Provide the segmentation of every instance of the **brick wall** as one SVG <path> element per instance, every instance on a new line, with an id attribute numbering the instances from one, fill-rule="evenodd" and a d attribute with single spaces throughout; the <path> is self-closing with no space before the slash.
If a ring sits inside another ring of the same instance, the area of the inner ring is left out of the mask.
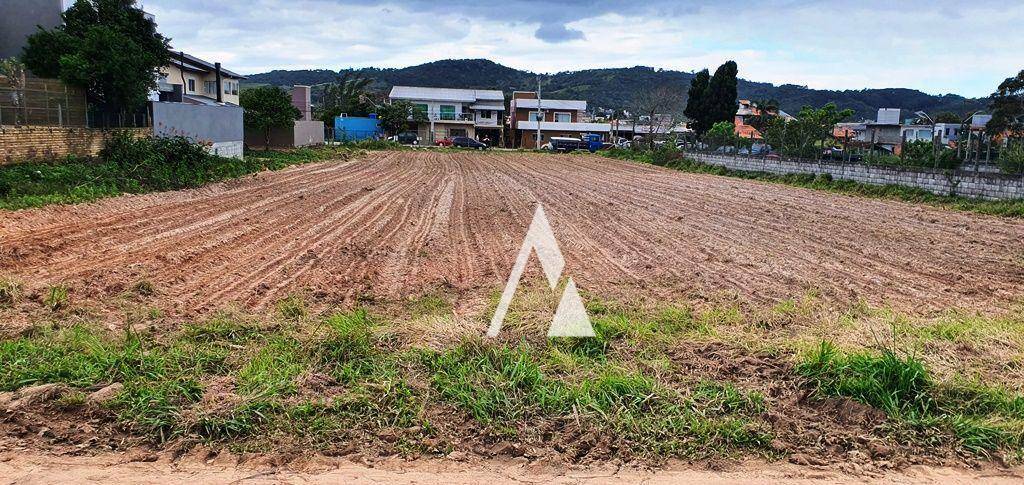
<path id="1" fill-rule="evenodd" d="M 920 188 L 938 195 L 952 195 L 993 200 L 1024 199 L 1024 177 L 1004 174 L 966 170 L 949 171 L 936 169 L 877 166 L 855 163 L 823 162 L 801 162 L 785 160 L 765 160 L 755 157 L 742 157 L 690 153 L 689 157 L 702 163 L 729 168 L 735 170 L 781 174 L 828 174 L 837 180 L 847 180 L 876 185 L 897 185 Z"/>
<path id="2" fill-rule="evenodd" d="M 6 164 L 32 160 L 62 158 L 69 155 L 89 157 L 97 155 L 113 132 L 118 130 L 66 127 L 48 127 L 30 126 L 28 127 L 0 127 L 0 164 Z M 128 129 L 138 136 L 150 136 L 151 130 L 147 128 Z"/>

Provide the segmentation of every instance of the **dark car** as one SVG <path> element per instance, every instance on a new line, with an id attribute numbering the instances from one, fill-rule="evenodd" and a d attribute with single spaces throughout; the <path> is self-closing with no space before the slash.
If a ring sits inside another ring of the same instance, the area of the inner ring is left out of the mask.
<path id="1" fill-rule="evenodd" d="M 394 137 L 395 141 L 402 144 L 411 145 L 417 145 L 419 141 L 419 138 L 416 132 L 412 131 L 406 131 L 401 133 L 400 133 Z"/>
<path id="2" fill-rule="evenodd" d="M 452 146 L 457 147 L 479 149 L 483 150 L 489 147 L 485 144 L 472 138 L 466 137 L 453 137 L 451 141 Z"/>

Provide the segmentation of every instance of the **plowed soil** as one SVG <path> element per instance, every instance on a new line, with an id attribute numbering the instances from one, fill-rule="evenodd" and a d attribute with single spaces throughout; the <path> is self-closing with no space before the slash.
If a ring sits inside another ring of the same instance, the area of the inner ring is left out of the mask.
<path id="1" fill-rule="evenodd" d="M 155 305 L 174 315 L 193 315 L 230 305 L 259 310 L 296 291 L 335 304 L 363 297 L 394 298 L 445 288 L 467 298 L 490 294 L 503 285 L 538 202 L 543 204 L 567 259 L 566 271 L 582 289 L 601 295 L 698 295 L 735 294 L 752 301 L 770 301 L 814 290 L 835 301 L 863 300 L 916 313 L 955 307 L 991 312 L 1011 306 L 1024 294 L 1024 221 L 1005 219 L 707 175 L 696 175 L 595 156 L 433 151 L 375 152 L 359 159 L 305 165 L 193 190 L 109 199 L 96 203 L 0 213 L 0 274 L 20 280 L 31 295 L 52 284 L 67 284 L 74 300 L 101 303 L 144 279 L 156 288 Z"/>

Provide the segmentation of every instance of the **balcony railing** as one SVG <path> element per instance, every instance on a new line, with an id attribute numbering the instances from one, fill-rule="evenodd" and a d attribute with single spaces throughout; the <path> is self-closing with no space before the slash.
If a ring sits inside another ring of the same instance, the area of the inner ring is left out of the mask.
<path id="1" fill-rule="evenodd" d="M 467 122 L 475 122 L 475 113 L 469 112 L 462 113 L 446 112 L 439 112 L 431 111 L 426 113 L 427 118 L 432 121 L 444 121 Z"/>

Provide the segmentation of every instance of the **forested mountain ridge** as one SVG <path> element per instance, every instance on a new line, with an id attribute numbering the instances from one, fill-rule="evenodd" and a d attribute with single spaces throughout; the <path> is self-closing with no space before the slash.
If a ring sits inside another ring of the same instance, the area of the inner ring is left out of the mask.
<path id="1" fill-rule="evenodd" d="M 248 76 L 246 83 L 288 86 L 297 84 L 312 85 L 332 82 L 342 74 L 349 73 L 374 79 L 373 88 L 385 92 L 395 85 L 488 89 L 499 89 L 509 93 L 515 90 L 536 90 L 537 74 L 504 66 L 485 59 L 463 59 L 438 61 L 402 68 L 368 68 L 334 71 L 324 69 L 312 70 L 278 70 Z M 793 84 L 776 85 L 740 79 L 738 83 L 739 97 L 746 99 L 777 99 L 783 110 L 795 114 L 803 105 L 820 106 L 832 101 L 842 108 L 854 109 L 854 119 L 874 119 L 878 108 L 900 108 L 906 110 L 906 117 L 919 110 L 933 114 L 948 111 L 964 114 L 987 107 L 987 99 L 968 98 L 951 94 L 936 96 L 912 89 L 898 88 L 854 90 L 831 90 L 811 89 Z M 544 76 L 542 87 L 546 97 L 569 99 L 585 99 L 591 108 L 629 109 L 635 92 L 666 83 L 679 87 L 684 96 L 694 73 L 637 66 L 626 68 L 594 69 L 562 72 Z"/>

